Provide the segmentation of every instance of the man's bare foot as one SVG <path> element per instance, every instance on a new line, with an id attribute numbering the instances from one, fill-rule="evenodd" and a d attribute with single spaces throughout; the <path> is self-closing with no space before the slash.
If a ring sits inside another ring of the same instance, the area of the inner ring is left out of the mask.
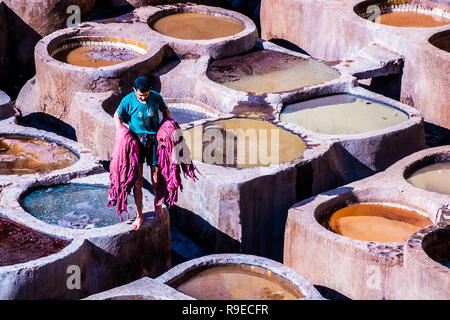
<path id="1" fill-rule="evenodd" d="M 137 217 L 135 221 L 131 225 L 134 230 L 139 230 L 142 225 L 144 219 L 141 217 Z"/>
<path id="2" fill-rule="evenodd" d="M 156 216 L 158 218 L 164 217 L 163 216 L 163 210 L 162 206 L 157 206 L 155 210 Z"/>

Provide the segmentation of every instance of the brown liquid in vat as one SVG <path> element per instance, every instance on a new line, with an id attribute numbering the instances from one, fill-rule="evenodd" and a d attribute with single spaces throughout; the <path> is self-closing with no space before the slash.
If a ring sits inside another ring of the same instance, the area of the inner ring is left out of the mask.
<path id="1" fill-rule="evenodd" d="M 129 49 L 95 45 L 89 45 L 87 46 L 82 46 L 74 49 L 66 50 L 56 54 L 54 58 L 60 61 L 70 64 L 83 67 L 104 67 L 114 65 L 137 58 L 139 54 Z"/>
<path id="2" fill-rule="evenodd" d="M 302 298 L 304 296 L 282 285 L 281 281 L 267 274 L 265 275 L 236 267 L 229 267 L 221 266 L 207 269 L 196 274 L 176 287 L 177 290 L 195 298 L 201 300 L 290 300 Z"/>
<path id="3" fill-rule="evenodd" d="M 193 12 L 186 12 L 166 16 L 158 20 L 154 23 L 153 28 L 160 33 L 172 37 L 189 40 L 205 40 L 225 37 L 234 35 L 244 30 L 244 25 L 236 20 L 222 16 L 216 16 L 212 14 Z"/>
<path id="4" fill-rule="evenodd" d="M 69 241 L 59 239 L 40 233 L 11 221 L 0 217 L 0 267 L 22 263 L 50 255 L 58 252 L 68 245 Z"/>
<path id="5" fill-rule="evenodd" d="M 18 136 L 0 136 L 0 175 L 19 175 L 37 173 L 45 173 L 67 167 L 75 163 L 79 159 L 76 155 L 68 149 L 53 142 L 47 141 L 43 139 Z"/>
<path id="6" fill-rule="evenodd" d="M 433 27 L 442 26 L 450 23 L 450 19 L 443 17 L 435 15 L 411 11 L 395 11 L 382 14 L 379 18 L 379 23 L 386 25 L 401 27 Z M 376 21 L 378 22 L 378 18 Z"/>
<path id="7" fill-rule="evenodd" d="M 210 64 L 207 71 L 207 76 L 212 80 L 236 91 L 251 92 L 257 95 L 266 93 L 287 91 L 320 84 L 333 80 L 339 77 L 339 73 L 335 70 L 323 63 L 312 59 L 305 59 L 283 53 L 270 50 L 261 50 L 238 56 L 217 60 Z"/>
<path id="8" fill-rule="evenodd" d="M 332 214 L 329 223 L 331 229 L 335 232 L 341 235 L 358 240 L 366 241 L 387 242 L 406 242 L 411 235 L 420 229 L 432 224 L 431 220 L 415 212 L 398 207 L 375 204 L 354 204 L 339 210 Z"/>
<path id="9" fill-rule="evenodd" d="M 237 118 L 232 119 L 216 121 L 189 129 L 183 133 L 187 144 L 191 152 L 192 159 L 207 163 L 235 167 L 239 169 L 260 166 L 267 166 L 287 162 L 301 157 L 306 148 L 306 145 L 301 138 L 268 122 L 251 119 Z M 213 144 L 215 139 L 207 134 L 212 132 L 219 133 L 215 136 L 223 140 L 223 144 Z M 217 146 L 213 153 L 208 152 L 212 146 Z M 231 150 L 231 156 L 227 158 L 227 150 Z M 215 157 L 207 158 L 212 153 Z M 271 141 L 273 137 L 275 140 L 278 135 L 278 140 Z M 234 132 L 235 134 L 227 134 L 227 132 Z M 223 163 L 217 163 L 220 159 Z"/>

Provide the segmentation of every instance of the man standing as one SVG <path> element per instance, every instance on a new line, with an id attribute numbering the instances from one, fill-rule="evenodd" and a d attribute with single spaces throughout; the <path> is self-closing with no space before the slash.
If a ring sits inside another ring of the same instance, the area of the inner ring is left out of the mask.
<path id="1" fill-rule="evenodd" d="M 154 193 L 157 190 L 160 177 L 160 173 L 158 165 L 157 142 L 156 135 L 160 125 L 159 119 L 158 110 L 162 112 L 164 118 L 170 118 L 170 112 L 163 99 L 160 94 L 150 89 L 150 85 L 149 80 L 145 77 L 137 77 L 134 83 L 134 91 L 124 97 L 114 115 L 115 127 L 117 128 L 125 123 L 133 133 L 136 139 L 139 143 L 139 163 L 137 176 L 134 188 L 134 196 L 137 209 L 137 217 L 131 226 L 137 231 L 143 223 L 142 202 L 143 172 L 143 166 L 144 160 L 151 168 L 151 177 Z M 162 206 L 157 206 L 155 210 L 157 217 L 162 217 L 163 213 Z"/>

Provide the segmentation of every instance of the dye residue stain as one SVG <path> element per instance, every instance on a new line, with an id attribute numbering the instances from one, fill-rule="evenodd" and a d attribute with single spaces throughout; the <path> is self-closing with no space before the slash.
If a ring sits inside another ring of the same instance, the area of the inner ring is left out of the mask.
<path id="1" fill-rule="evenodd" d="M 119 223 L 120 221 L 115 207 L 107 207 L 108 197 L 108 187 L 104 186 L 87 184 L 77 184 L 73 184 L 61 185 L 40 189 L 33 191 L 23 199 L 22 204 L 25 210 L 37 218 L 51 224 L 74 229 L 89 229 L 111 225 Z M 136 213 L 136 209 L 133 197 L 129 197 L 127 207 L 131 218 Z"/>
<path id="2" fill-rule="evenodd" d="M 114 65 L 137 58 L 141 55 L 129 49 L 110 46 L 88 45 L 90 46 L 83 46 L 73 49 L 60 52 L 55 55 L 54 58 L 60 61 L 70 64 L 83 67 L 104 67 Z"/>
<path id="3" fill-rule="evenodd" d="M 442 162 L 433 164 L 420 169 L 413 173 L 407 180 L 408 182 L 416 187 L 429 191 L 450 195 L 450 162 Z"/>
<path id="4" fill-rule="evenodd" d="M 244 30 L 244 25 L 234 19 L 223 16 L 218 16 L 210 14 L 195 12 L 186 12 L 184 13 L 173 14 L 161 18 L 154 23 L 153 28 L 158 32 L 165 35 L 176 38 L 190 40 L 206 40 L 231 36 L 236 34 Z"/>
<path id="5" fill-rule="evenodd" d="M 375 21 L 385 25 L 400 27 L 433 27 L 442 26 L 450 23 L 450 19 L 441 16 L 411 11 L 395 11 L 383 14 L 377 19 Z"/>
<path id="6" fill-rule="evenodd" d="M 210 79 L 234 90 L 248 92 L 258 95 L 266 93 L 289 91 L 309 86 L 317 85 L 329 81 L 333 80 L 339 77 L 339 72 L 320 62 L 312 59 L 306 59 L 270 50 L 262 50 L 238 56 L 214 61 L 208 68 L 207 74 Z"/>
<path id="7" fill-rule="evenodd" d="M 287 300 L 300 299 L 302 295 L 296 293 L 282 285 L 281 281 L 277 280 L 273 276 L 265 275 L 236 267 L 219 266 L 207 269 L 196 274 L 180 284 L 175 288 L 180 292 L 200 300 Z"/>
<path id="8" fill-rule="evenodd" d="M 358 240 L 366 241 L 385 242 L 406 242 L 412 234 L 421 229 L 432 224 L 431 220 L 415 212 L 398 207 L 378 204 L 355 204 L 339 210 L 332 214 L 329 223 L 331 230 L 341 235 Z"/>
<path id="9" fill-rule="evenodd" d="M 38 173 L 46 173 L 67 167 L 75 163 L 79 159 L 76 155 L 65 147 L 61 146 L 54 142 L 47 141 L 43 139 L 20 136 L 0 136 L 0 175 L 18 175 Z"/>
<path id="10" fill-rule="evenodd" d="M 0 217 L 0 267 L 22 263 L 40 258 L 59 252 L 71 242 L 59 239 L 40 233 L 11 221 Z"/>
<path id="11" fill-rule="evenodd" d="M 408 120 L 408 116 L 403 112 L 383 104 L 361 98 L 348 94 L 335 95 L 317 98 L 293 104 L 287 105 L 284 109 L 280 116 L 280 120 L 284 122 L 296 124 L 313 131 L 325 134 L 337 135 L 342 134 L 355 134 L 368 132 L 387 128 L 401 123 Z"/>
<path id="12" fill-rule="evenodd" d="M 192 159 L 206 163 L 234 167 L 239 169 L 260 166 L 266 166 L 282 163 L 301 158 L 307 146 L 301 138 L 289 132 L 279 128 L 269 122 L 242 118 L 231 119 L 216 121 L 200 126 L 195 127 L 185 131 L 184 135 L 187 144 L 191 152 Z"/>

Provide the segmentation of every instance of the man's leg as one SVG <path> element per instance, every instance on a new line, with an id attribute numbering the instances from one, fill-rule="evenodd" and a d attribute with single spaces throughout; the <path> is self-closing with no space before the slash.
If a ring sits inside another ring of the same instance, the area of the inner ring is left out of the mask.
<path id="1" fill-rule="evenodd" d="M 160 168 L 157 166 L 151 166 L 151 176 L 153 188 L 153 189 L 156 196 L 156 189 L 157 191 L 159 186 L 160 172 Z M 163 216 L 163 209 L 161 205 L 155 207 L 155 212 L 157 217 L 159 218 Z"/>
<path id="2" fill-rule="evenodd" d="M 137 215 L 136 219 L 132 224 L 133 229 L 138 230 L 141 226 L 143 222 L 144 217 L 142 212 L 143 208 L 142 200 L 143 174 L 143 163 L 139 163 L 136 181 L 134 187 L 134 195 L 137 211 Z"/>

